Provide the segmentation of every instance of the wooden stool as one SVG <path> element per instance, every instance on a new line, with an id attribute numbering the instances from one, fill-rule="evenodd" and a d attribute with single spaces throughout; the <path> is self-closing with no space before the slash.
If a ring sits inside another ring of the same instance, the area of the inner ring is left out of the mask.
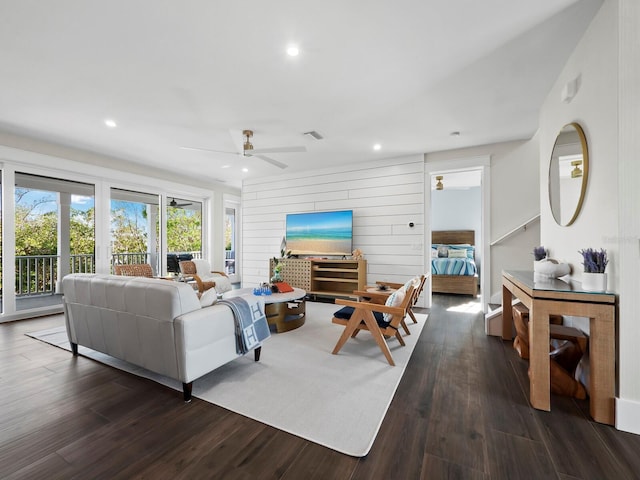
<path id="1" fill-rule="evenodd" d="M 565 341 L 557 347 L 550 345 L 550 373 L 551 391 L 556 394 L 574 397 L 580 399 L 586 398 L 586 391 L 583 385 L 573 377 L 576 367 L 582 356 L 587 350 L 587 337 L 579 329 L 562 325 L 562 316 L 553 315 L 550 319 L 550 339 Z M 529 310 L 522 304 L 517 304 L 512 307 L 516 336 L 513 345 L 523 359 L 529 359 L 529 334 L 528 330 Z"/>

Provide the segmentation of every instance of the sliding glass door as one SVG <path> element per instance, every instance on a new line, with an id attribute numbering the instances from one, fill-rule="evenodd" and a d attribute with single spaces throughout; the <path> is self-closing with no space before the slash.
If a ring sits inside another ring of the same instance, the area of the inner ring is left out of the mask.
<path id="1" fill-rule="evenodd" d="M 15 311 L 43 308 L 54 305 L 61 305 L 60 284 L 62 277 L 69 273 L 78 272 L 93 272 L 95 268 L 95 250 L 94 185 L 61 179 L 16 172 L 15 177 L 14 205 L 15 253 Z"/>
<path id="2" fill-rule="evenodd" d="M 35 169 L 16 170 L 12 164 L 0 164 L 0 322 L 60 312 L 62 305 L 61 281 L 64 276 L 71 273 L 113 273 L 113 265 L 120 263 L 150 263 L 155 275 L 164 275 L 169 269 L 169 257 L 203 258 L 203 252 L 209 252 L 204 239 L 206 206 L 203 199 L 168 197 L 165 191 L 134 191 L 98 178 L 92 183 L 81 181 L 90 178 L 85 175 L 76 175 L 74 180 L 42 175 Z M 47 173 L 54 171 L 48 167 Z"/>
<path id="3" fill-rule="evenodd" d="M 169 273 L 179 273 L 179 261 L 197 258 L 202 258 L 202 243 L 203 238 L 202 221 L 202 203 L 197 201 L 168 197 L 166 213 L 167 264 L 167 269 Z"/>
<path id="4" fill-rule="evenodd" d="M 159 255 L 160 243 L 159 195 L 114 188 L 111 188 L 111 199 L 110 208 L 111 214 L 110 223 L 112 266 L 120 264 L 134 264 L 149 263 L 152 267 L 154 274 L 159 275 L 162 269 Z"/>

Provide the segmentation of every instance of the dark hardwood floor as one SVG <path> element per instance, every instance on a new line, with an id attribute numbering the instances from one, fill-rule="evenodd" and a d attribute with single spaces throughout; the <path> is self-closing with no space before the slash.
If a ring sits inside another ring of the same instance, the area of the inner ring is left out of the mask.
<path id="1" fill-rule="evenodd" d="M 538 412 L 528 405 L 527 365 L 506 341 L 484 335 L 484 315 L 450 308 L 468 302 L 470 297 L 436 295 L 427 323 L 369 455 L 363 458 L 348 457 L 195 398 L 189 405 L 181 402 L 181 393 L 89 360 L 27 337 L 23 334 L 63 323 L 60 316 L 0 324 L 0 479 L 188 478 L 193 479 L 522 479 L 640 479 L 640 437 L 592 422 L 588 416 L 588 402 L 552 396 L 552 412 Z M 357 405 L 335 405 L 339 408 L 358 409 Z"/>

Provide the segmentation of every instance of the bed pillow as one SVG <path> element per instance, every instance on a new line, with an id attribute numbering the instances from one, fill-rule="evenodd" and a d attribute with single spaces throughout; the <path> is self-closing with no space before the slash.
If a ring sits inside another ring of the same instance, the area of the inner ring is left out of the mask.
<path id="1" fill-rule="evenodd" d="M 458 250 L 465 251 L 466 253 L 467 258 L 474 259 L 474 251 L 475 247 L 471 245 L 467 244 L 456 244 L 452 245 L 448 245 L 448 247 L 449 251 L 454 250 Z"/>

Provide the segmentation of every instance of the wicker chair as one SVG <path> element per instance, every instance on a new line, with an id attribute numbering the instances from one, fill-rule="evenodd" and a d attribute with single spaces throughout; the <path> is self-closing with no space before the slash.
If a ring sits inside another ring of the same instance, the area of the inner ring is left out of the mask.
<path id="1" fill-rule="evenodd" d="M 215 281 L 204 281 L 197 273 L 196 266 L 193 261 L 179 261 L 179 267 L 180 271 L 183 275 L 191 277 L 195 280 L 200 294 L 207 290 L 215 287 L 216 285 Z"/>
<path id="2" fill-rule="evenodd" d="M 116 275 L 126 276 L 130 276 L 143 277 L 153 278 L 153 272 L 152 268 L 150 264 L 124 264 L 122 265 L 114 265 L 114 271 Z"/>

